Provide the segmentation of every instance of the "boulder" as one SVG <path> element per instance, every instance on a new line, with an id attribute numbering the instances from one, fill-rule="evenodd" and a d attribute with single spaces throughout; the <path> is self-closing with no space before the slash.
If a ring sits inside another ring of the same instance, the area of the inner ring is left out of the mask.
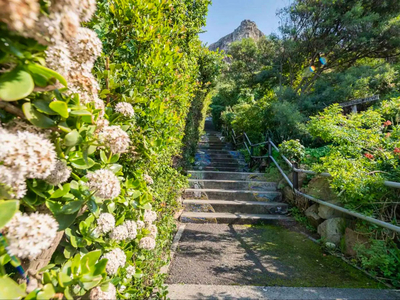
<path id="1" fill-rule="evenodd" d="M 318 214 L 321 218 L 325 219 L 329 219 L 341 217 L 346 217 L 346 214 L 324 205 L 320 205 L 318 210 Z M 339 202 L 337 201 L 325 201 L 339 206 L 340 206 Z M 321 200 L 323 200 L 322 198 Z"/>
<path id="2" fill-rule="evenodd" d="M 312 204 L 305 212 L 305 214 L 311 225 L 316 228 L 324 221 L 318 214 L 318 204 Z"/>
<path id="3" fill-rule="evenodd" d="M 339 245 L 346 225 L 346 220 L 343 218 L 334 218 L 326 220 L 319 225 L 317 230 L 323 240 L 324 239 L 326 242 L 330 242 Z"/>
<path id="4" fill-rule="evenodd" d="M 346 228 L 345 233 L 345 253 L 346 255 L 355 257 L 356 253 L 354 249 L 355 246 L 361 244 L 367 246 L 365 247 L 369 247 L 370 244 L 368 236 L 364 235 L 361 234 L 356 232 L 350 228 Z"/>

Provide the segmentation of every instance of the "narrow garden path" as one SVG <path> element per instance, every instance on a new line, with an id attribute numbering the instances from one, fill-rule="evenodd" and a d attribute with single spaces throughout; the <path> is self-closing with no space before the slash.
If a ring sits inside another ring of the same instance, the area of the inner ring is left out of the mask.
<path id="1" fill-rule="evenodd" d="M 206 121 L 206 134 L 200 144 L 194 170 L 191 171 L 190 187 L 184 194 L 184 205 L 185 209 L 180 218 L 182 234 L 169 270 L 168 282 L 171 299 L 400 299 L 399 295 L 371 279 L 367 275 L 334 256 L 324 254 L 320 246 L 301 233 L 302 228 L 287 216 L 288 205 L 284 202 L 275 182 L 269 182 L 263 174 L 250 172 L 241 154 L 231 149 L 228 143 L 224 143 L 220 133 L 213 130 L 211 122 Z"/>

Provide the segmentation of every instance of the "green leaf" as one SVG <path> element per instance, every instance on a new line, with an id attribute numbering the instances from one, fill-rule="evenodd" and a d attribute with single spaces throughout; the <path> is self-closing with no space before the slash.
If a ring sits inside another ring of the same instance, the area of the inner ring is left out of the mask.
<path id="1" fill-rule="evenodd" d="M 134 199 L 140 196 L 141 194 L 141 192 L 137 190 L 134 190 L 132 193 L 130 190 L 130 195 L 131 193 L 130 197 L 133 199 Z"/>
<path id="2" fill-rule="evenodd" d="M 19 201 L 15 200 L 9 200 L 1 202 L 0 203 L 0 229 L 2 229 L 12 218 L 19 208 Z"/>
<path id="3" fill-rule="evenodd" d="M 68 118 L 69 115 L 68 108 L 67 104 L 65 102 L 56 100 L 57 101 L 52 101 L 49 106 L 53 111 L 57 112 L 60 116 L 64 118 Z"/>
<path id="4" fill-rule="evenodd" d="M 34 81 L 35 85 L 43 88 L 47 86 L 48 85 L 48 81 L 47 78 L 40 74 L 35 73 L 31 73 L 31 75 Z"/>
<path id="5" fill-rule="evenodd" d="M 122 170 L 122 165 L 116 164 L 113 164 L 109 165 L 105 168 L 111 171 L 115 174 Z"/>
<path id="6" fill-rule="evenodd" d="M 90 199 L 87 204 L 90 211 L 94 213 L 97 211 L 98 207 L 97 203 L 94 200 Z"/>
<path id="7" fill-rule="evenodd" d="M 119 160 L 120 156 L 120 154 L 114 154 L 111 159 L 110 162 L 111 163 L 115 163 Z"/>
<path id="8" fill-rule="evenodd" d="M 64 132 L 68 133 L 72 131 L 71 130 L 68 126 L 68 124 L 64 121 L 63 121 L 58 124 L 58 128 L 59 128 Z"/>
<path id="9" fill-rule="evenodd" d="M 67 86 L 67 82 L 64 77 L 60 74 L 52 70 L 35 63 L 31 64 L 30 63 L 27 67 L 30 72 L 39 74 L 49 79 L 54 78 L 56 79 L 62 84 L 66 87 Z"/>
<path id="10" fill-rule="evenodd" d="M 101 254 L 101 250 L 94 250 L 96 251 L 92 251 L 84 255 L 81 260 L 81 269 L 82 273 L 87 273 L 91 271 L 92 268 L 94 271 L 94 267 L 98 259 L 100 258 Z"/>
<path id="11" fill-rule="evenodd" d="M 51 102 L 43 99 L 37 99 L 33 101 L 32 102 L 32 103 L 35 107 L 36 108 L 40 111 L 49 115 L 56 115 L 58 114 L 49 107 L 49 106 Z"/>
<path id="12" fill-rule="evenodd" d="M 24 113 L 26 117 L 32 124 L 41 128 L 49 128 L 55 126 L 55 122 L 51 119 L 36 110 L 30 102 L 26 102 L 22 107 Z"/>
<path id="13" fill-rule="evenodd" d="M 61 287 L 65 287 L 71 284 L 73 281 L 70 276 L 69 277 L 66 273 L 60 272 L 58 274 L 58 281 Z"/>
<path id="14" fill-rule="evenodd" d="M 92 115 L 89 111 L 85 110 L 73 110 L 69 113 L 72 115 L 77 116 L 90 116 Z"/>
<path id="15" fill-rule="evenodd" d="M 92 167 L 95 163 L 91 158 L 88 158 L 88 162 L 87 164 L 83 158 L 79 158 L 72 161 L 71 162 L 72 166 L 78 169 L 88 169 Z"/>
<path id="16" fill-rule="evenodd" d="M 109 163 L 108 162 L 108 159 L 104 151 L 102 150 L 100 151 L 100 155 L 101 161 L 105 164 Z"/>
<path id="17" fill-rule="evenodd" d="M 22 99 L 30 95 L 34 88 L 34 82 L 32 76 L 27 72 L 18 68 L 4 74 L 0 78 L 0 99 L 4 101 L 14 101 Z"/>
<path id="18" fill-rule="evenodd" d="M 43 288 L 37 295 L 37 300 L 47 300 L 53 298 L 53 297 L 55 293 L 54 289 L 52 284 L 48 283 L 50 284 L 46 284 Z"/>
<path id="19" fill-rule="evenodd" d="M 64 205 L 62 209 L 62 212 L 66 214 L 72 214 L 76 212 L 81 208 L 84 203 L 84 201 L 80 200 L 76 200 L 78 201 L 74 201 L 67 203 L 69 204 Z"/>
<path id="20" fill-rule="evenodd" d="M 46 203 L 46 205 L 54 215 L 60 214 L 62 211 L 62 205 L 56 202 L 54 202 L 47 200 Z"/>
<path id="21" fill-rule="evenodd" d="M 25 296 L 26 296 L 26 294 L 15 281 L 6 276 L 2 276 L 4 277 L 0 277 L 0 299 L 20 299 Z"/>
<path id="22" fill-rule="evenodd" d="M 71 184 L 67 183 L 65 184 L 64 184 L 62 189 L 58 189 L 52 194 L 50 198 L 60 198 L 67 194 L 70 190 L 70 185 Z"/>
<path id="23" fill-rule="evenodd" d="M 75 128 L 74 130 L 73 130 L 65 136 L 64 141 L 65 145 L 68 146 L 74 146 L 82 142 L 82 138 L 79 133 Z"/>
<path id="24" fill-rule="evenodd" d="M 64 291 L 64 296 L 65 296 L 67 300 L 73 300 L 73 298 L 69 285 Z"/>
<path id="25" fill-rule="evenodd" d="M 99 275 L 105 272 L 106 264 L 107 266 L 108 259 L 104 259 L 100 260 L 97 264 L 96 262 L 94 273 L 93 271 L 93 275 Z"/>
<path id="26" fill-rule="evenodd" d="M 59 225 L 59 231 L 64 230 L 70 226 L 75 220 L 77 216 L 78 212 L 78 211 L 73 214 L 59 214 L 54 216 L 56 219 Z"/>

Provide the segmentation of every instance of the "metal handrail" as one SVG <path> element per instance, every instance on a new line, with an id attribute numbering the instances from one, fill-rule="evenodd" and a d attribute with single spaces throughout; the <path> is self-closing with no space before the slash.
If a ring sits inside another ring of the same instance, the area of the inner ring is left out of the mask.
<path id="1" fill-rule="evenodd" d="M 400 227 L 390 223 L 361 214 L 356 212 L 311 196 L 302 192 L 298 190 L 298 173 L 304 173 L 312 175 L 320 175 L 326 177 L 332 177 L 332 175 L 326 172 L 320 173 L 315 172 L 310 170 L 306 170 L 297 168 L 297 164 L 292 163 L 281 153 L 279 148 L 274 144 L 270 138 L 265 142 L 257 144 L 252 144 L 246 133 L 242 134 L 247 140 L 251 148 L 258 146 L 267 144 L 269 145 L 268 150 L 268 155 L 264 156 L 252 156 L 252 150 L 250 150 L 245 140 L 243 142 L 246 148 L 250 155 L 250 159 L 269 158 L 275 165 L 285 180 L 288 184 L 293 190 L 296 195 L 302 196 L 314 202 L 324 205 L 341 212 L 352 216 L 369 222 L 394 231 L 400 234 Z M 293 183 L 289 178 L 282 169 L 279 164 L 272 155 L 272 147 L 276 150 L 288 165 L 293 172 Z M 400 188 L 400 182 L 384 181 L 384 185 L 389 187 L 396 188 Z M 236 141 L 235 144 L 237 146 Z"/>

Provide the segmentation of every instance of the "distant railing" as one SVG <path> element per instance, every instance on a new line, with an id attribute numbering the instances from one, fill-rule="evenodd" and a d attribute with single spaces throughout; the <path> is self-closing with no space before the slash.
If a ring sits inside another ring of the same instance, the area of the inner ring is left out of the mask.
<path id="1" fill-rule="evenodd" d="M 285 180 L 294 191 L 295 195 L 299 195 L 312 201 L 329 207 L 333 209 L 352 216 L 369 222 L 394 231 L 400 234 L 400 226 L 395 225 L 378 219 L 373 218 L 339 206 L 314 197 L 304 193 L 299 190 L 299 180 L 298 173 L 304 173 L 312 175 L 318 175 L 326 177 L 331 177 L 331 174 L 327 173 L 318 173 L 311 170 L 299 169 L 297 163 L 293 163 L 282 154 L 279 149 L 269 137 L 265 142 L 254 144 L 252 143 L 246 133 L 244 133 L 238 137 L 233 129 L 224 128 L 224 134 L 232 139 L 235 147 L 237 148 L 243 145 L 250 157 L 250 167 L 253 167 L 256 160 L 263 159 L 268 159 L 273 162 Z M 272 147 L 276 150 L 292 171 L 292 180 L 290 180 L 272 154 Z M 254 156 L 254 148 L 261 146 L 267 149 L 267 154 L 259 156 Z M 384 181 L 384 185 L 393 188 L 400 188 L 400 182 Z"/>

